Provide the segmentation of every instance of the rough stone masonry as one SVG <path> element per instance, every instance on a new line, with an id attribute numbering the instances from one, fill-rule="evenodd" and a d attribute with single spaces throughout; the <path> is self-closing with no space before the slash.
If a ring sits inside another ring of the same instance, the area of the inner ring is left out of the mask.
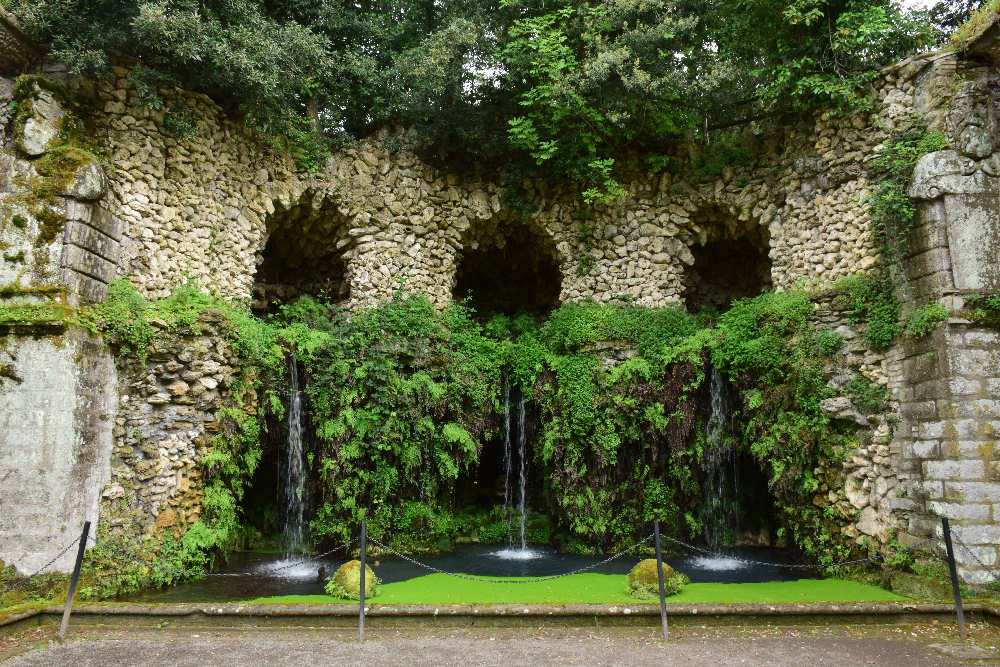
<path id="1" fill-rule="evenodd" d="M 290 158 L 266 146 L 202 95 L 170 91 L 196 112 L 198 133 L 182 140 L 165 131 L 163 113 L 144 107 L 122 67 L 100 82 L 69 77 L 60 63 L 42 62 L 39 79 L 13 79 L 37 58 L 15 28 L 4 23 L 0 166 L 0 279 L 3 302 L 72 304 L 100 301 L 114 278 L 126 277 L 148 297 L 161 297 L 188 279 L 228 299 L 254 299 L 258 305 L 299 292 L 325 292 L 352 308 L 386 299 L 401 285 L 426 292 L 438 306 L 451 299 L 463 262 L 471 253 L 528 238 L 558 277 L 557 301 L 627 299 L 650 306 L 689 300 L 714 271 L 697 263 L 713 243 L 738 241 L 761 253 L 765 286 L 821 288 L 874 267 L 879 258 L 866 205 L 867 167 L 895 128 L 916 112 L 948 138 L 951 147 L 921 159 L 910 194 L 919 210 L 906 265 L 910 301 L 943 303 L 956 315 L 921 342 L 905 340 L 883 355 L 866 349 L 835 298 L 816 298 L 817 318 L 847 341 L 841 368 L 891 387 L 895 418 L 870 423 L 841 401 L 824 406 L 835 418 L 859 421 L 870 433 L 841 467 L 821 472 L 828 481 L 816 499 L 855 519 L 846 531 L 850 539 L 913 542 L 939 530 L 939 516 L 949 516 L 971 551 L 958 550 L 963 577 L 983 582 L 1000 557 L 1000 464 L 996 436 L 1000 426 L 1000 337 L 959 316 L 968 295 L 1000 291 L 1000 124 L 996 115 L 1000 78 L 992 31 L 965 52 L 923 54 L 886 69 L 875 91 L 876 110 L 868 116 L 822 118 L 762 139 L 754 167 L 732 166 L 710 183 L 679 174 L 649 174 L 628 184 L 628 195 L 609 206 L 586 207 L 575 195 L 540 181 L 518 184 L 538 206 L 530 215 L 514 208 L 503 195 L 507 183 L 483 170 L 452 174 L 424 163 L 408 148 L 406 131 L 372 136 L 334 155 L 317 175 L 297 172 Z M 201 336 L 176 341 L 151 355 L 146 366 L 117 364 L 97 340 L 57 326 L 6 330 L 0 347 L 0 558 L 28 572 L 55 554 L 84 518 L 103 518 L 115 529 L 135 535 L 181 528 L 198 518 L 201 482 L 197 463 L 230 393 L 236 359 L 208 321 Z M 104 157 L 77 153 L 57 175 L 48 168 L 72 119 L 83 124 Z M 13 114 L 15 88 L 23 96 Z"/>

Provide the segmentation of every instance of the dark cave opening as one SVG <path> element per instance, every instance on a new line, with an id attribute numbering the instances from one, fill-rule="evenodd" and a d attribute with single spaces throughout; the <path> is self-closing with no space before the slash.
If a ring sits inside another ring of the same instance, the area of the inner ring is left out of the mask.
<path id="1" fill-rule="evenodd" d="M 689 312 L 697 312 L 705 307 L 723 311 L 736 299 L 756 296 L 772 287 L 768 230 L 763 226 L 742 224 L 733 213 L 716 206 L 707 206 L 693 216 L 693 220 L 704 232 L 699 241 L 689 246 L 695 262 L 687 268 L 684 276 L 685 304 Z"/>
<path id="2" fill-rule="evenodd" d="M 253 309 L 259 313 L 273 313 L 280 304 L 289 303 L 304 295 L 319 297 L 334 302 L 341 302 L 349 299 L 349 283 L 346 277 L 344 219 L 338 213 L 316 210 L 307 205 L 298 205 L 285 212 L 275 214 L 276 223 L 258 259 L 253 296 Z"/>
<path id="3" fill-rule="evenodd" d="M 479 317 L 486 319 L 496 314 L 511 314 L 526 312 L 536 316 L 544 316 L 558 305 L 562 282 L 559 267 L 558 254 L 551 239 L 536 232 L 523 223 L 503 222 L 497 225 L 494 233 L 485 233 L 467 241 L 460 256 L 452 296 L 459 301 L 467 298 Z"/>
<path id="4" fill-rule="evenodd" d="M 771 265 L 766 250 L 746 238 L 713 241 L 690 248 L 695 262 L 687 271 L 685 277 L 685 302 L 689 312 L 695 312 L 707 307 L 724 310 L 736 299 L 756 296 L 771 287 Z"/>

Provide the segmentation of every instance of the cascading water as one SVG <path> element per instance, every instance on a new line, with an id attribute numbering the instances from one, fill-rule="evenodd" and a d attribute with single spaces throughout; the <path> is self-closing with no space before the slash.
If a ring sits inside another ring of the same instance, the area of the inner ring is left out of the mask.
<path id="1" fill-rule="evenodd" d="M 733 416 L 735 400 L 733 386 L 715 368 L 709 366 L 710 396 L 710 413 L 706 428 L 706 443 L 703 459 L 705 478 L 703 487 L 704 497 L 702 516 L 704 538 L 709 547 L 714 548 L 731 541 L 738 529 L 739 511 L 738 505 L 737 442 L 733 430 Z"/>
<path id="2" fill-rule="evenodd" d="M 526 506 L 526 450 L 525 398 L 522 391 L 518 404 L 519 418 L 518 440 L 519 444 L 519 460 L 520 464 L 519 487 L 520 539 L 520 547 L 523 552 L 527 549 L 525 530 Z"/>
<path id="3" fill-rule="evenodd" d="M 292 354 L 289 359 L 290 378 L 291 384 L 288 417 L 289 428 L 286 459 L 282 479 L 282 495 L 284 503 L 284 520 L 283 531 L 284 547 L 286 552 L 302 551 L 306 547 L 305 540 L 304 515 L 305 511 L 305 481 L 302 440 L 303 394 L 299 386 L 297 358 Z"/>
<path id="4" fill-rule="evenodd" d="M 504 447 L 505 493 L 504 509 L 507 522 L 507 548 L 494 552 L 497 557 L 508 560 L 526 560 L 538 557 L 538 553 L 528 549 L 526 539 L 527 447 L 526 398 L 522 392 L 517 401 L 517 420 L 518 491 L 517 506 L 520 521 L 518 533 L 519 545 L 515 542 L 513 530 L 513 511 L 514 491 L 512 485 L 514 446 L 512 435 L 510 389 L 505 382 L 505 428 Z"/>
<path id="5" fill-rule="evenodd" d="M 512 497 L 511 488 L 512 456 L 511 438 L 510 405 L 510 393 L 509 380 L 505 378 L 504 420 L 505 418 L 504 447 L 505 487 L 504 496 L 504 509 L 507 527 L 507 536 L 508 546 L 512 541 Z"/>

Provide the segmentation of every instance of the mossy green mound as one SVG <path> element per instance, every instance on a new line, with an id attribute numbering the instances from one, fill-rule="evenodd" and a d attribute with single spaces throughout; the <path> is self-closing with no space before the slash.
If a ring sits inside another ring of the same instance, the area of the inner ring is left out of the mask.
<path id="1" fill-rule="evenodd" d="M 642 599 L 659 598 L 659 586 L 657 574 L 657 560 L 652 558 L 640 561 L 628 574 L 628 583 L 629 595 L 635 598 Z M 685 574 L 675 572 L 672 567 L 662 562 L 662 567 L 665 595 L 670 596 L 678 594 L 686 584 L 691 582 Z"/>
<path id="2" fill-rule="evenodd" d="M 327 583 L 325 589 L 328 594 L 339 598 L 360 599 L 360 577 L 361 563 L 357 560 L 351 560 L 341 566 Z M 377 593 L 377 587 L 378 581 L 372 569 L 366 563 L 365 570 L 365 594 L 366 598 L 374 597 Z"/>

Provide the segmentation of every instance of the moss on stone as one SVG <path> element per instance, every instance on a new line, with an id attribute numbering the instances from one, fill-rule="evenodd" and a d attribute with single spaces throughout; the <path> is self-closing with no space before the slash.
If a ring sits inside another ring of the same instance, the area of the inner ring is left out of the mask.
<path id="1" fill-rule="evenodd" d="M 360 599 L 360 576 L 361 564 L 359 560 L 351 560 L 341 566 L 327 583 L 325 589 L 328 594 L 338 598 L 355 599 Z M 377 586 L 379 582 L 371 568 L 365 565 L 365 592 L 366 598 L 373 597 L 377 594 Z"/>
<path id="2" fill-rule="evenodd" d="M 657 560 L 651 558 L 640 561 L 628 574 L 628 590 L 631 597 L 642 599 L 659 598 L 659 584 L 657 574 Z M 662 567 L 665 595 L 669 597 L 678 594 L 686 584 L 691 582 L 685 574 L 675 572 L 670 565 L 662 562 Z"/>
<path id="3" fill-rule="evenodd" d="M 5 331 L 10 329 L 33 328 L 42 327 L 46 328 L 67 326 L 75 311 L 72 307 L 62 304 L 49 301 L 48 302 L 20 304 L 0 303 L 0 331 Z"/>
<path id="4" fill-rule="evenodd" d="M 88 150 L 72 144 L 64 144 L 53 148 L 35 162 L 35 167 L 40 177 L 32 182 L 34 194 L 40 199 L 48 201 L 53 197 L 64 193 L 73 183 L 79 169 L 87 165 L 100 162 L 98 156 Z"/>
<path id="5" fill-rule="evenodd" d="M 66 223 L 66 218 L 50 208 L 43 206 L 39 206 L 33 213 L 36 218 L 39 222 L 39 232 L 34 246 L 39 247 L 48 245 L 57 239 L 58 234 L 64 231 Z"/>

